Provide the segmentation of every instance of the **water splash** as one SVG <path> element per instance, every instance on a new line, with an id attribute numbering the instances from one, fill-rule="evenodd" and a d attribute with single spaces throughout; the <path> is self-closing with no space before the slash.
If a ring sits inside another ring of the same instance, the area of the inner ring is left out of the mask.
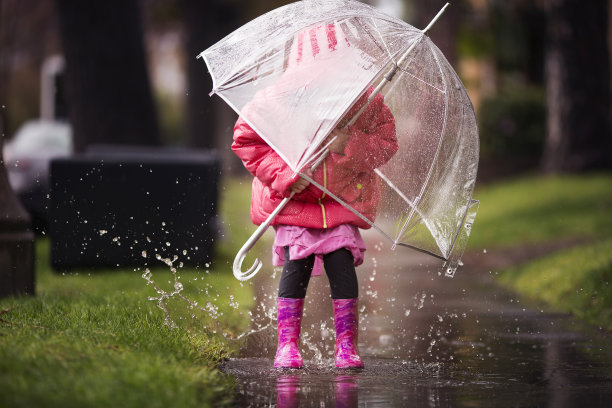
<path id="1" fill-rule="evenodd" d="M 158 262 L 166 266 L 172 274 L 167 287 L 156 282 L 152 267 L 147 267 L 141 275 L 148 285 L 153 288 L 155 295 L 149 296 L 148 300 L 155 302 L 157 307 L 164 313 L 164 323 L 168 326 L 174 328 L 179 327 L 177 321 L 192 318 L 196 328 L 207 330 L 215 334 L 219 334 L 229 340 L 237 340 L 252 332 L 265 329 L 265 327 L 257 327 L 246 333 L 237 334 L 220 323 L 219 318 L 225 315 L 220 306 L 226 302 L 230 309 L 242 316 L 239 302 L 231 292 L 227 297 L 220 297 L 220 293 L 213 293 L 213 285 L 205 281 L 205 276 L 209 274 L 210 263 L 205 264 L 206 269 L 201 276 L 195 276 L 187 282 L 188 292 L 196 292 L 196 297 L 186 293 L 186 287 L 181 280 L 180 270 L 184 265 L 177 254 L 165 257 L 156 252 L 152 257 Z M 184 307 L 176 310 L 170 304 L 176 301 L 180 304 Z M 189 252 L 184 248 L 180 253 L 189 260 Z M 152 258 L 146 251 L 142 250 L 140 255 L 144 258 Z M 193 299 L 204 296 L 205 300 L 199 301 Z M 171 246 L 171 242 L 166 242 L 165 246 Z M 114 242 L 118 242 L 120 237 L 116 237 Z M 196 283 L 204 281 L 200 286 Z M 147 241 L 151 242 L 150 238 L 146 237 Z"/>
<path id="2" fill-rule="evenodd" d="M 221 292 L 207 281 L 208 268 L 200 275 L 181 280 L 180 271 L 182 264 L 178 255 L 163 257 L 157 253 L 153 255 L 143 252 L 142 256 L 151 258 L 168 268 L 172 273 L 167 286 L 158 284 L 154 279 L 157 272 L 146 269 L 142 276 L 155 292 L 150 298 L 164 314 L 164 322 L 171 327 L 194 323 L 196 331 L 203 329 L 217 334 L 230 341 L 245 341 L 239 345 L 243 356 L 253 357 L 246 344 L 258 349 L 256 357 L 272 358 L 276 347 L 276 300 L 275 285 L 280 269 L 276 268 L 265 277 L 264 289 L 253 299 L 255 303 L 251 310 L 240 310 L 241 306 L 233 295 Z M 433 314 L 434 321 L 423 322 L 419 311 L 434 303 L 435 296 L 428 290 L 420 289 L 408 297 L 392 282 L 398 282 L 397 274 L 390 274 L 384 258 L 382 264 L 375 258 L 371 258 L 367 270 L 361 269 L 360 324 L 360 338 L 368 339 L 373 333 L 375 341 L 360 346 L 364 355 L 380 355 L 392 357 L 399 355 L 412 355 L 425 361 L 452 360 L 452 356 L 443 356 L 449 345 L 447 338 L 452 338 L 452 322 L 459 317 L 443 311 Z M 304 312 L 306 317 L 310 313 L 317 318 L 305 319 L 301 338 L 302 352 L 309 364 L 319 368 L 333 366 L 333 359 L 335 332 L 332 312 L 319 318 L 322 299 L 329 294 L 329 287 L 326 280 L 321 284 L 323 278 L 311 279 L 311 285 L 322 287 L 324 292 L 313 292 L 313 286 L 309 287 Z M 219 321 L 224 312 L 236 313 L 248 320 L 248 328 L 238 330 L 225 327 Z M 186 250 L 176 249 L 176 253 L 185 257 L 189 255 Z M 426 271 L 429 280 L 434 280 L 435 272 Z M 186 311 L 189 317 L 180 317 Z M 421 325 L 420 329 L 414 325 Z"/>

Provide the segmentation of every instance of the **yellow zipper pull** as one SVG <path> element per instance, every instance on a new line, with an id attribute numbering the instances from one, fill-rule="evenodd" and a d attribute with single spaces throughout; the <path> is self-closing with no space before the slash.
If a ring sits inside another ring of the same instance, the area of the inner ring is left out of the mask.
<path id="1" fill-rule="evenodd" d="M 326 213 L 324 205 L 321 201 L 321 199 L 318 199 L 318 202 L 320 206 L 322 211 L 323 221 L 323 228 L 327 228 L 326 215 Z"/>

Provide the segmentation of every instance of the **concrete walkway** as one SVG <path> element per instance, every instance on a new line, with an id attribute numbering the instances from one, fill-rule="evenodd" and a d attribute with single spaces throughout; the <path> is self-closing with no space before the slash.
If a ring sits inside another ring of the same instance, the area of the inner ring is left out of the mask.
<path id="1" fill-rule="evenodd" d="M 228 361 L 222 369 L 238 378 L 239 406 L 363 407 L 460 407 L 464 406 L 511 407 L 533 406 L 564 407 L 612 407 L 612 342 L 609 335 L 575 321 L 567 315 L 547 311 L 534 304 L 529 304 L 496 285 L 493 278 L 498 268 L 571 243 L 562 243 L 521 252 L 469 254 L 454 279 L 438 275 L 439 261 L 407 249 L 391 251 L 388 244 L 369 239 L 366 261 L 359 269 L 361 318 L 359 345 L 366 367 L 362 370 L 341 371 L 333 366 L 334 332 L 327 277 L 313 278 L 307 296 L 303 323 L 302 348 L 306 366 L 303 370 L 277 370 L 271 367 L 276 345 L 275 324 L 257 334 L 248 336 L 239 358 Z M 268 324 L 274 307 L 278 274 L 262 271 L 257 278 L 259 307 L 253 311 L 255 323 Z"/>

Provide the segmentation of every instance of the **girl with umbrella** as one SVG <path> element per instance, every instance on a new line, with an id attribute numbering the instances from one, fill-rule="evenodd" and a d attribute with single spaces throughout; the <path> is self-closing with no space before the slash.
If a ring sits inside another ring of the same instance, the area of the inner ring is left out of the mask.
<path id="1" fill-rule="evenodd" d="M 303 305 L 310 276 L 320 275 L 322 263 L 329 279 L 334 311 L 334 323 L 336 331 L 335 363 L 338 368 L 358 368 L 364 366 L 357 349 L 358 314 L 358 284 L 355 267 L 362 263 L 365 246 L 358 228 L 368 229 L 370 225 L 347 208 L 301 177 L 297 177 L 285 161 L 240 117 L 236 123 L 232 148 L 253 176 L 251 204 L 251 219 L 256 224 L 262 224 L 284 198 L 294 193 L 293 198 L 272 222 L 276 231 L 273 251 L 274 265 L 283 265 L 278 292 L 278 345 L 274 366 L 281 368 L 299 368 L 304 365 L 298 346 Z M 395 121 L 382 96 L 378 94 L 352 125 L 344 126 L 365 104 L 373 89 L 369 89 L 348 112 L 329 136 L 329 154 L 317 168 L 305 172 L 315 181 L 340 197 L 370 221 L 374 221 L 380 193 L 379 179 L 373 170 L 383 165 L 394 155 L 398 148 L 395 132 Z M 313 59 L 324 58 L 324 52 L 332 52 L 346 40 L 338 41 L 334 24 L 309 29 L 307 37 Z M 298 36 L 298 61 L 303 60 L 308 51 Z M 326 40 L 326 47 L 320 46 Z"/>

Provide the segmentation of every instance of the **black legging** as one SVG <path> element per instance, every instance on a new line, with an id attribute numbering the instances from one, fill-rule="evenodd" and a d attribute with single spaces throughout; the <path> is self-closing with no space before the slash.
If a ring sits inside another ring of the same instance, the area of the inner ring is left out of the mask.
<path id="1" fill-rule="evenodd" d="M 332 252 L 324 255 L 323 260 L 326 272 L 330 283 L 331 295 L 332 299 L 350 299 L 358 297 L 358 283 L 352 253 L 344 248 Z M 307 289 L 314 263 L 315 254 L 303 259 L 289 260 L 289 248 L 285 246 L 285 262 L 279 284 L 278 296 L 284 298 L 304 298 L 306 294 Z"/>

